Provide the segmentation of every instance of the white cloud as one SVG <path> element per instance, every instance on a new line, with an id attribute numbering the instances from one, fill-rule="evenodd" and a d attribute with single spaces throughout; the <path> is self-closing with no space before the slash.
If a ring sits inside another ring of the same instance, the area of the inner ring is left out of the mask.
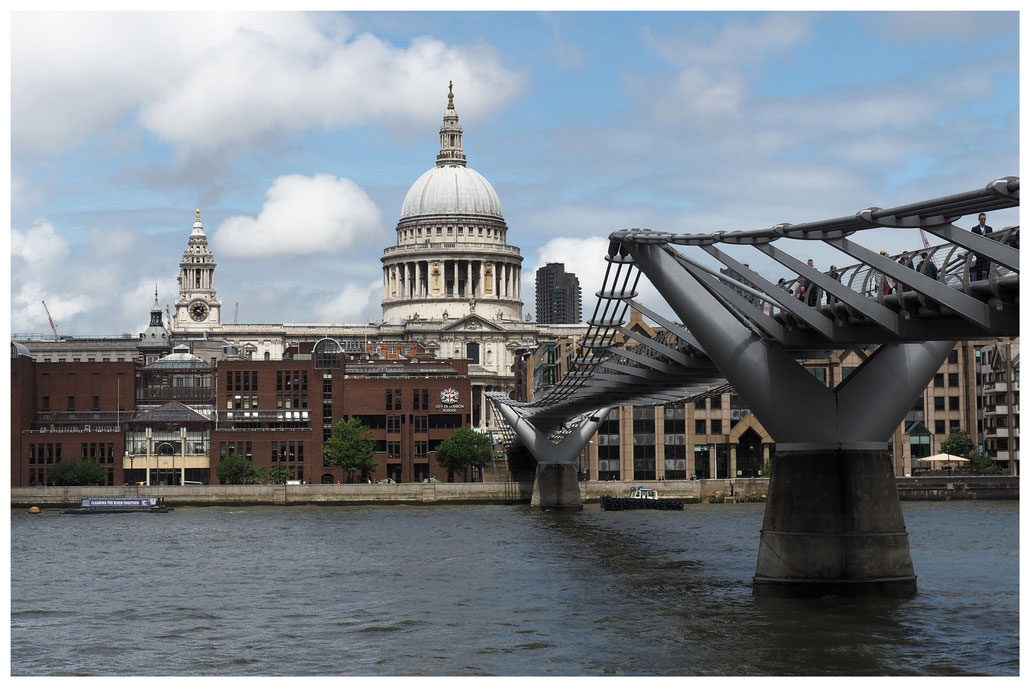
<path id="1" fill-rule="evenodd" d="M 99 13 L 22 13 L 12 17 L 12 121 L 14 150 L 49 154 L 80 143 L 127 116 L 136 116 L 148 130 L 181 147 L 209 150 L 231 143 L 251 143 L 260 137 L 320 127 L 346 126 L 384 120 L 402 124 L 434 120 L 443 108 L 448 79 L 455 81 L 461 109 L 473 115 L 506 103 L 524 85 L 525 78 L 502 67 L 497 52 L 485 45 L 455 46 L 430 37 L 414 38 L 408 47 L 396 47 L 367 33 L 350 39 L 348 22 L 314 13 L 237 14 Z"/>
<path id="2" fill-rule="evenodd" d="M 339 323 L 346 322 L 363 322 L 378 321 L 381 317 L 380 303 L 381 299 L 382 283 L 378 280 L 369 284 L 347 283 L 339 293 L 329 301 L 316 305 L 313 310 L 318 321 Z"/>
<path id="3" fill-rule="evenodd" d="M 67 256 L 68 248 L 66 241 L 56 233 L 53 224 L 45 220 L 38 220 L 24 234 L 13 228 L 11 230 L 11 252 L 12 258 L 19 258 L 25 261 L 31 270 L 36 270 L 45 265 L 55 263 Z"/>
<path id="4" fill-rule="evenodd" d="M 295 175 L 279 177 L 266 192 L 267 200 L 256 218 L 241 215 L 230 217 L 219 226 L 212 238 L 213 251 L 226 257 L 243 258 L 257 258 L 277 256 L 308 256 L 338 252 L 358 242 L 383 240 L 381 213 L 364 190 L 349 180 L 320 173 L 314 177 Z"/>

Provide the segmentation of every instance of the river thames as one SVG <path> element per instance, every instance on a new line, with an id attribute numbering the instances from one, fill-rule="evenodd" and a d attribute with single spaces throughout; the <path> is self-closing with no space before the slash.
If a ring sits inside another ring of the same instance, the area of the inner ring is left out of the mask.
<path id="1" fill-rule="evenodd" d="M 13 675 L 337 675 L 372 676 L 509 675 L 725 675 L 1019 675 L 1018 502 L 903 502 L 919 593 L 913 599 L 829 599 L 806 601 L 755 598 L 750 594 L 765 504 L 688 505 L 684 511 L 603 512 L 593 503 L 580 513 L 533 512 L 526 506 L 179 508 L 174 513 L 73 516 L 51 511 L 36 516 L 11 511 L 11 670 Z"/>

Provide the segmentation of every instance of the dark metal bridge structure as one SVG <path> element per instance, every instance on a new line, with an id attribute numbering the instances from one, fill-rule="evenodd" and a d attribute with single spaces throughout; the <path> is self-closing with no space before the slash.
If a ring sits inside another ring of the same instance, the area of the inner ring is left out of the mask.
<path id="1" fill-rule="evenodd" d="M 1019 206 L 1019 178 L 1005 176 L 977 190 L 886 209 L 871 207 L 850 216 L 801 224 L 779 224 L 763 230 L 684 234 L 631 229 L 611 233 L 605 278 L 593 313 L 567 375 L 539 399 L 524 404 L 494 393 L 489 398 L 507 423 L 506 441 L 525 445 L 538 461 L 532 506 L 545 509 L 581 509 L 582 505 L 577 478 L 578 456 L 611 408 L 618 405 L 656 405 L 735 389 L 777 443 L 754 584 L 756 595 L 797 596 L 876 594 L 898 596 L 915 594 L 916 579 L 886 443 L 958 341 L 1019 335 L 1019 227 L 1008 227 L 983 237 L 957 225 L 966 217 Z M 800 361 L 847 349 L 862 349 L 865 361 L 832 390 L 806 371 Z M 862 232 L 879 227 L 914 236 L 919 229 L 944 243 L 892 256 L 857 242 Z M 824 242 L 856 261 L 833 274 L 820 271 L 782 249 L 783 239 Z M 732 255 L 748 249 L 772 259 L 797 277 L 775 284 Z M 675 322 L 636 300 L 641 274 L 649 280 L 679 319 Z M 630 307 L 660 325 L 662 334 L 650 339 L 625 325 Z M 803 286 L 815 297 L 800 299 L 793 292 Z"/>

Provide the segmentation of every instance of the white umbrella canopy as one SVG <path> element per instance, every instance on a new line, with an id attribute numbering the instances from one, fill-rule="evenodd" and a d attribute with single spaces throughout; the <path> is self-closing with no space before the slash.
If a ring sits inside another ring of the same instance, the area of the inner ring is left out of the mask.
<path id="1" fill-rule="evenodd" d="M 916 459 L 920 462 L 970 462 L 967 458 L 960 457 L 945 453 L 940 453 L 932 456 Z"/>

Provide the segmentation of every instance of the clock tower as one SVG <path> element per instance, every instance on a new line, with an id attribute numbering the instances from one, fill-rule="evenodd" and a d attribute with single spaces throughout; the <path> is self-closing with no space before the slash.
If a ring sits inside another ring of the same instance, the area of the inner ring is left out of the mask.
<path id="1" fill-rule="evenodd" d="M 179 296 L 176 302 L 173 329 L 180 332 L 205 331 L 220 326 L 220 303 L 216 298 L 214 283 L 215 260 L 209 250 L 198 208 L 187 248 L 180 263 L 180 273 L 178 278 Z"/>

